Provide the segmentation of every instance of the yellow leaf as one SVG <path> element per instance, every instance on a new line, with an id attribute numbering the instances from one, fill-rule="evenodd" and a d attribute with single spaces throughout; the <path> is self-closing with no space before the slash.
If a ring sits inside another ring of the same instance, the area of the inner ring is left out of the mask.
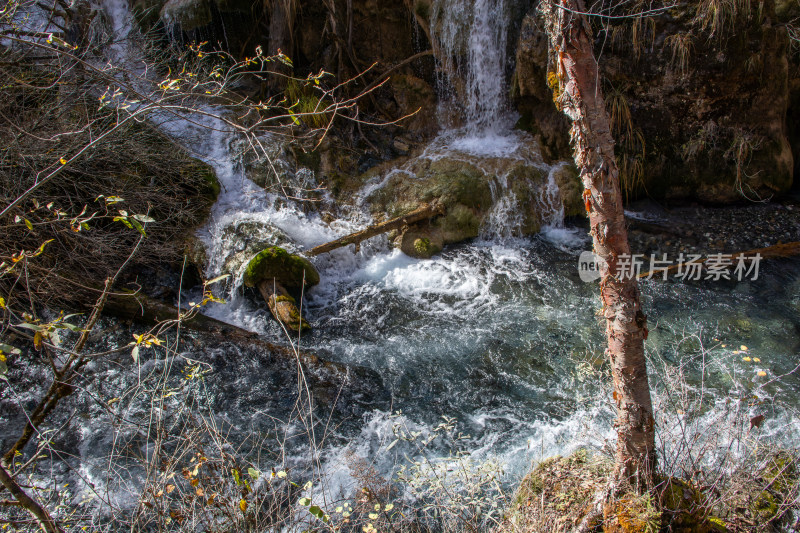
<path id="1" fill-rule="evenodd" d="M 0 297 L 0 308 L 5 309 L 6 305 L 5 300 L 3 297 Z"/>
<path id="2" fill-rule="evenodd" d="M 760 377 L 763 377 L 767 375 L 765 371 L 758 371 L 757 375 Z"/>
<path id="3" fill-rule="evenodd" d="M 741 345 L 740 348 L 740 350 L 745 351 L 749 350 L 748 349 L 748 347 L 744 345 Z"/>
<path id="4" fill-rule="evenodd" d="M 169 484 L 165 487 L 166 489 L 167 495 L 175 490 L 175 485 L 171 484 Z"/>
<path id="5" fill-rule="evenodd" d="M 751 360 L 751 358 L 749 357 L 745 357 L 742 359 L 746 362 L 750 362 Z"/>
<path id="6" fill-rule="evenodd" d="M 753 361 L 756 362 L 761 362 L 760 358 L 755 357 L 754 359 L 753 357 Z"/>
<path id="7" fill-rule="evenodd" d="M 243 513 L 246 512 L 247 508 L 247 502 L 243 499 L 241 499 L 239 503 L 239 507 L 240 509 Z"/>
<path id="8" fill-rule="evenodd" d="M 67 163 L 68 161 L 64 158 L 63 157 L 59 160 L 62 165 L 68 164 Z"/>

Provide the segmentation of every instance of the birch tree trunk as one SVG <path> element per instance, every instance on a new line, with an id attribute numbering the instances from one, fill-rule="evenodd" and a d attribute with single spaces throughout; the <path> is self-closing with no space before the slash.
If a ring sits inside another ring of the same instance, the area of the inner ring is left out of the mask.
<path id="1" fill-rule="evenodd" d="M 594 55 L 592 34 L 583 0 L 543 0 L 540 6 L 549 40 L 552 72 L 548 76 L 557 104 L 571 121 L 570 133 L 575 159 L 584 187 L 584 199 L 590 222 L 594 252 L 601 260 L 601 287 L 602 312 L 606 322 L 607 350 L 613 377 L 613 398 L 617 407 L 616 431 L 618 436 L 614 474 L 611 481 L 611 494 L 623 488 L 627 481 L 635 491 L 643 492 L 652 486 L 656 460 L 654 440 L 654 421 L 644 351 L 644 341 L 647 337 L 646 318 L 641 309 L 637 278 L 629 272 L 620 276 L 620 268 L 630 253 L 610 123 L 601 90 L 597 62 Z"/>

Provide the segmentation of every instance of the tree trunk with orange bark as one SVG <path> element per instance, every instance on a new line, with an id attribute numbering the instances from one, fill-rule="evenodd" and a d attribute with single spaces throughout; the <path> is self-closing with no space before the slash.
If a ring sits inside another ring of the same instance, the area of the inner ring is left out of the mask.
<path id="1" fill-rule="evenodd" d="M 601 89 L 597 62 L 594 55 L 592 34 L 583 0 L 544 0 L 540 7 L 547 26 L 551 61 L 549 79 L 558 106 L 569 117 L 571 124 L 570 134 L 576 163 L 584 186 L 584 200 L 590 223 L 594 252 L 601 261 L 601 293 L 608 345 L 606 350 L 613 374 L 613 398 L 617 407 L 616 431 L 618 437 L 611 493 L 631 489 L 641 493 L 652 487 L 656 460 L 654 437 L 654 420 L 644 352 L 644 341 L 647 336 L 646 317 L 641 309 L 638 285 L 635 275 L 621 268 L 630 254 L 617 166 L 609 119 Z"/>

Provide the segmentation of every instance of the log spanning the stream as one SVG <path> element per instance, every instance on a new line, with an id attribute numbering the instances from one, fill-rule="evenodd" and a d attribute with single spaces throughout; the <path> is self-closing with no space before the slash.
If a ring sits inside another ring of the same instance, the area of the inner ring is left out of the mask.
<path id="1" fill-rule="evenodd" d="M 415 223 L 432 218 L 436 216 L 444 214 L 445 208 L 442 204 L 435 202 L 433 203 L 424 205 L 409 213 L 380 223 L 369 226 L 365 229 L 315 247 L 305 253 L 306 256 L 316 256 L 354 243 L 357 251 L 361 242 L 374 236 L 394 230 L 398 230 Z"/>
<path id="2" fill-rule="evenodd" d="M 720 255 L 714 254 L 715 257 L 719 257 L 726 260 L 735 261 L 740 257 L 746 261 L 752 261 L 758 257 L 758 259 L 766 259 L 790 257 L 800 255 L 800 241 L 796 242 L 782 243 L 763 248 L 755 249 L 737 253 L 724 253 Z M 670 274 L 678 270 L 683 265 L 679 264 L 675 264 L 666 268 L 647 272 L 639 274 L 638 278 L 658 278 L 653 274 Z M 710 256 L 697 259 L 692 263 L 697 264 L 701 264 L 706 263 Z"/>

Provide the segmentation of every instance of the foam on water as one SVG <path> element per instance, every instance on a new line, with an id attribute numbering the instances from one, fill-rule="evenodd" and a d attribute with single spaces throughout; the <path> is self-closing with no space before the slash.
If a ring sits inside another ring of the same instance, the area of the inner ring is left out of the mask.
<path id="1" fill-rule="evenodd" d="M 359 253 L 344 248 L 313 259 L 323 280 L 306 295 L 305 308 L 316 330 L 302 340 L 303 345 L 339 362 L 370 367 L 381 375 L 403 415 L 398 418 L 383 410 L 368 414 L 357 431 L 343 436 L 350 444 L 323 449 L 320 492 L 330 502 L 349 495 L 356 483 L 347 461 L 351 453 L 369 460 L 383 476 L 389 476 L 406 455 L 416 457 L 414 447 L 404 442 L 385 452 L 398 422 L 425 433 L 443 416 L 452 416 L 469 438 L 459 443 L 462 452 L 478 461 L 496 458 L 505 463 L 509 481 L 520 478 L 534 460 L 570 452 L 583 445 L 601 449 L 613 435 L 607 387 L 597 378 L 582 380 L 582 370 L 593 366 L 602 354 L 603 335 L 595 320 L 596 287 L 576 281 L 576 251 L 588 243 L 588 237 L 563 225 L 563 213 L 554 176 L 559 166 L 545 166 L 529 135 L 511 131 L 503 116 L 506 15 L 503 2 L 436 0 L 434 12 L 447 18 L 437 31 L 444 42 L 468 41 L 470 70 L 466 116 L 468 124 L 463 130 L 446 131 L 419 156 L 433 160 L 447 156 L 473 164 L 493 177 L 494 206 L 479 242 L 452 247 L 431 260 L 416 260 L 392 250 L 381 236 L 364 242 Z M 211 106 L 203 116 L 164 118 L 160 126 L 214 168 L 223 189 L 200 236 L 209 256 L 208 277 L 233 268 L 234 280 L 227 288 L 228 304 L 207 306 L 206 314 L 277 339 L 283 338 L 262 306 L 242 296 L 238 282 L 244 262 L 229 259 L 249 249 L 247 239 L 236 225 L 251 224 L 266 236 L 277 235 L 288 249 L 303 250 L 363 227 L 370 219 L 356 207 L 350 218 L 329 225 L 268 193 L 245 177 L 236 149 L 237 135 Z M 757 309 L 754 298 L 736 295 L 736 307 L 720 309 L 733 296 L 708 289 L 663 284 L 643 287 L 648 308 L 660 306 L 665 317 L 688 329 L 691 318 L 710 322 L 714 315 L 733 315 L 733 309 Z M 508 228 L 517 228 L 520 204 L 502 170 L 520 162 L 547 171 L 547 180 L 534 197 L 546 215 L 541 239 L 524 240 Z M 357 195 L 357 206 L 393 176 L 410 170 L 400 167 L 375 178 Z M 653 326 L 650 343 L 661 348 L 674 344 L 678 335 Z M 784 310 L 767 329 L 791 332 L 791 310 Z M 787 417 L 780 413 L 766 427 L 779 439 L 795 439 L 775 426 Z M 266 136 L 267 157 L 278 157 L 280 141 Z M 433 460 L 451 451 L 444 443 L 429 449 Z M 791 353 L 788 344 L 768 347 L 775 353 Z M 257 386 L 257 377 L 237 387 L 237 391 Z M 720 402 L 709 407 L 708 416 L 725 408 Z M 260 418 L 262 412 L 236 414 Z M 745 332 L 731 325 L 731 335 Z M 306 450 L 295 450 L 297 462 Z M 120 10 L 123 0 L 111 0 Z"/>
<path id="2" fill-rule="evenodd" d="M 450 145 L 452 150 L 478 156 L 489 157 L 503 157 L 512 154 L 518 150 L 520 146 L 520 140 L 518 136 L 509 131 L 504 134 L 490 131 L 482 135 L 469 132 L 463 136 L 458 136 L 453 139 Z"/>

